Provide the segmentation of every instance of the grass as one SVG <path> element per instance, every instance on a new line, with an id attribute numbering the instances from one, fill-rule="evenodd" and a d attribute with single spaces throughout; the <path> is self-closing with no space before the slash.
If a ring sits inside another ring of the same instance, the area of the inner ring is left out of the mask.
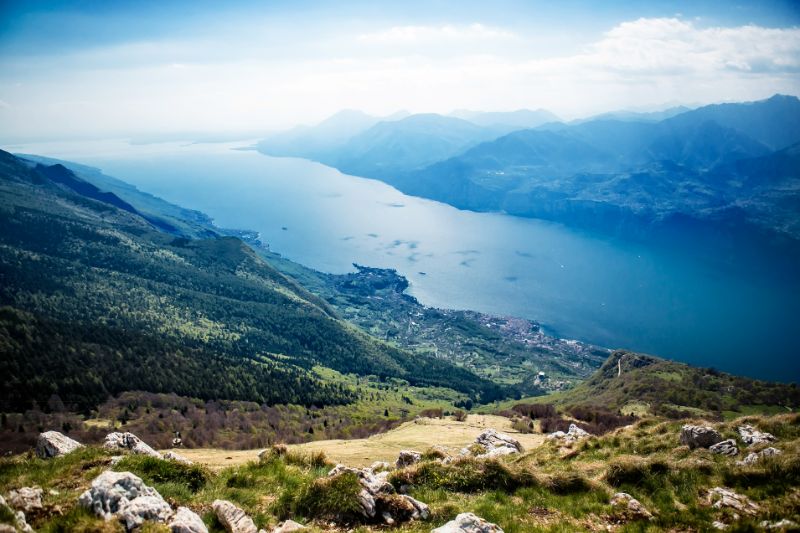
<path id="1" fill-rule="evenodd" d="M 792 414 L 768 417 L 754 416 L 714 424 L 724 436 L 735 436 L 737 426 L 745 422 L 776 435 L 783 454 L 747 467 L 736 466 L 734 458 L 713 455 L 706 450 L 690 450 L 677 442 L 682 422 L 652 418 L 566 447 L 550 441 L 528 449 L 523 455 L 483 461 L 465 457 L 445 465 L 431 452 L 422 463 L 390 473 L 390 481 L 397 487 L 406 484 L 410 494 L 431 506 L 429 521 L 414 521 L 396 528 L 405 533 L 426 533 L 462 512 L 471 511 L 513 533 L 536 531 L 587 531 L 613 527 L 623 531 L 708 530 L 714 520 L 731 520 L 730 513 L 715 510 L 705 503 L 705 493 L 714 486 L 726 486 L 758 503 L 761 513 L 732 524 L 731 531 L 756 530 L 760 520 L 800 519 L 800 416 Z M 179 465 L 151 458 L 128 456 L 113 468 L 135 472 L 159 490 L 173 505 L 186 505 L 204 517 L 211 531 L 220 531 L 209 505 L 216 499 L 228 499 L 243 508 L 260 527 L 268 530 L 287 517 L 311 525 L 311 532 L 329 528 L 330 520 L 359 532 L 374 531 L 376 525 L 364 522 L 354 496 L 361 487 L 353 474 L 327 478 L 332 460 L 312 450 L 294 446 L 274 449 L 261 460 L 216 470 Z M 0 485 L 3 491 L 34 484 L 45 488 L 45 512 L 31 518 L 36 531 L 118 531 L 116 522 L 104 522 L 75 507 L 77 496 L 101 470 L 110 468 L 110 453 L 90 447 L 64 457 L 45 462 L 26 455 L 0 459 Z M 608 504 L 613 493 L 629 492 L 655 515 L 652 521 L 623 521 Z M 445 435 L 428 427 L 428 446 L 418 446 L 422 451 Z M 401 507 L 401 500 L 389 496 L 380 505 Z M 389 437 L 406 443 L 403 428 L 395 429 L 401 435 Z M 63 510 L 60 516 L 52 511 L 57 504 Z M 471 428 L 474 420 L 462 423 Z"/>

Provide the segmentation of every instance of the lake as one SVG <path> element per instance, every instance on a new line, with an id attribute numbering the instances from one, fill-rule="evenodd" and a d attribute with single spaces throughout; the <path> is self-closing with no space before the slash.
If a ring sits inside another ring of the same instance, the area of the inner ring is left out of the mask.
<path id="1" fill-rule="evenodd" d="M 745 375 L 794 382 L 800 375 L 800 337 L 795 333 L 800 312 L 800 275 L 762 255 L 722 249 L 718 255 L 704 243 L 701 255 L 688 239 L 682 250 L 653 245 L 633 244 L 590 235 L 552 223 L 503 215 L 461 211 L 444 204 L 408 196 L 380 182 L 341 174 L 330 167 L 299 159 L 273 158 L 240 148 L 251 143 L 186 144 L 172 143 L 133 145 L 119 141 L 8 146 L 4 149 L 61 158 L 101 168 L 104 172 L 172 202 L 208 213 L 220 227 L 258 230 L 274 252 L 318 270 L 336 273 L 353 271 L 352 263 L 395 269 L 411 281 L 409 292 L 428 306 L 469 309 L 536 320 L 553 333 L 614 348 L 627 348 Z"/>

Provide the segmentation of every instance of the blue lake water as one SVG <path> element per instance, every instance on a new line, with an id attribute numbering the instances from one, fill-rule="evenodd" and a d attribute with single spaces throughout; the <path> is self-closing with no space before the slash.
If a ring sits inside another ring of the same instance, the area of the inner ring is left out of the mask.
<path id="1" fill-rule="evenodd" d="M 726 250 L 719 261 L 707 261 L 695 253 L 689 241 L 681 252 L 655 245 L 637 245 L 591 236 L 557 224 L 502 215 L 462 211 L 440 203 L 404 195 L 384 183 L 341 174 L 334 169 L 304 160 L 268 157 L 252 151 L 237 150 L 235 144 L 179 144 L 130 145 L 121 141 L 6 146 L 9 150 L 57 157 L 91 165 L 167 200 L 208 213 L 220 227 L 257 230 L 273 250 L 293 260 L 322 271 L 341 273 L 353 270 L 352 263 L 395 268 L 412 282 L 409 291 L 427 306 L 470 309 L 534 319 L 559 336 L 583 340 L 609 347 L 629 348 L 695 364 L 762 378 L 795 382 L 800 375 L 800 338 L 796 333 L 800 310 L 800 275 L 772 269 L 769 258 Z"/>

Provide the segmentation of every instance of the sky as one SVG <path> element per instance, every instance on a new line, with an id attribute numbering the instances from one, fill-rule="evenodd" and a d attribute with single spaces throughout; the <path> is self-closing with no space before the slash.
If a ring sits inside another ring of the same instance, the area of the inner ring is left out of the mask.
<path id="1" fill-rule="evenodd" d="M 0 142 L 175 134 L 255 135 L 303 123 L 312 124 L 342 109 L 358 109 L 380 116 L 398 111 L 447 113 L 457 109 L 502 110 L 546 108 L 566 120 L 618 109 L 646 110 L 681 104 L 693 106 L 716 102 L 758 100 L 776 93 L 800 95 L 800 1 L 607 1 L 563 0 L 558 2 L 529 0 L 457 1 L 304 1 L 216 2 L 201 0 L 162 2 L 0 0 Z"/>

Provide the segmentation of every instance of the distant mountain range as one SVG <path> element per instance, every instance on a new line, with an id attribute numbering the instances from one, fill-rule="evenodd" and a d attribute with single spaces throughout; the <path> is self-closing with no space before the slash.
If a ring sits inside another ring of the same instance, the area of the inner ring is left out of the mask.
<path id="1" fill-rule="evenodd" d="M 339 138 L 338 148 L 317 152 L 311 142 L 293 143 L 288 136 L 278 137 L 294 147 L 292 154 L 323 162 L 346 173 L 383 180 L 406 193 L 444 202 L 460 208 L 481 211 L 500 211 L 519 216 L 548 219 L 594 231 L 637 237 L 673 227 L 707 226 L 740 235 L 765 234 L 794 246 L 800 244 L 800 165 L 797 160 L 800 137 L 800 100 L 793 96 L 776 95 L 764 101 L 703 106 L 697 109 L 673 108 L 657 113 L 613 113 L 567 124 L 543 110 L 506 113 L 455 112 L 459 118 L 436 115 L 413 115 L 400 120 L 375 122 L 346 140 Z M 271 155 L 286 155 L 288 148 L 279 149 L 275 138 L 261 143 L 257 149 Z M 327 121 L 304 135 L 319 134 L 328 128 Z"/>

